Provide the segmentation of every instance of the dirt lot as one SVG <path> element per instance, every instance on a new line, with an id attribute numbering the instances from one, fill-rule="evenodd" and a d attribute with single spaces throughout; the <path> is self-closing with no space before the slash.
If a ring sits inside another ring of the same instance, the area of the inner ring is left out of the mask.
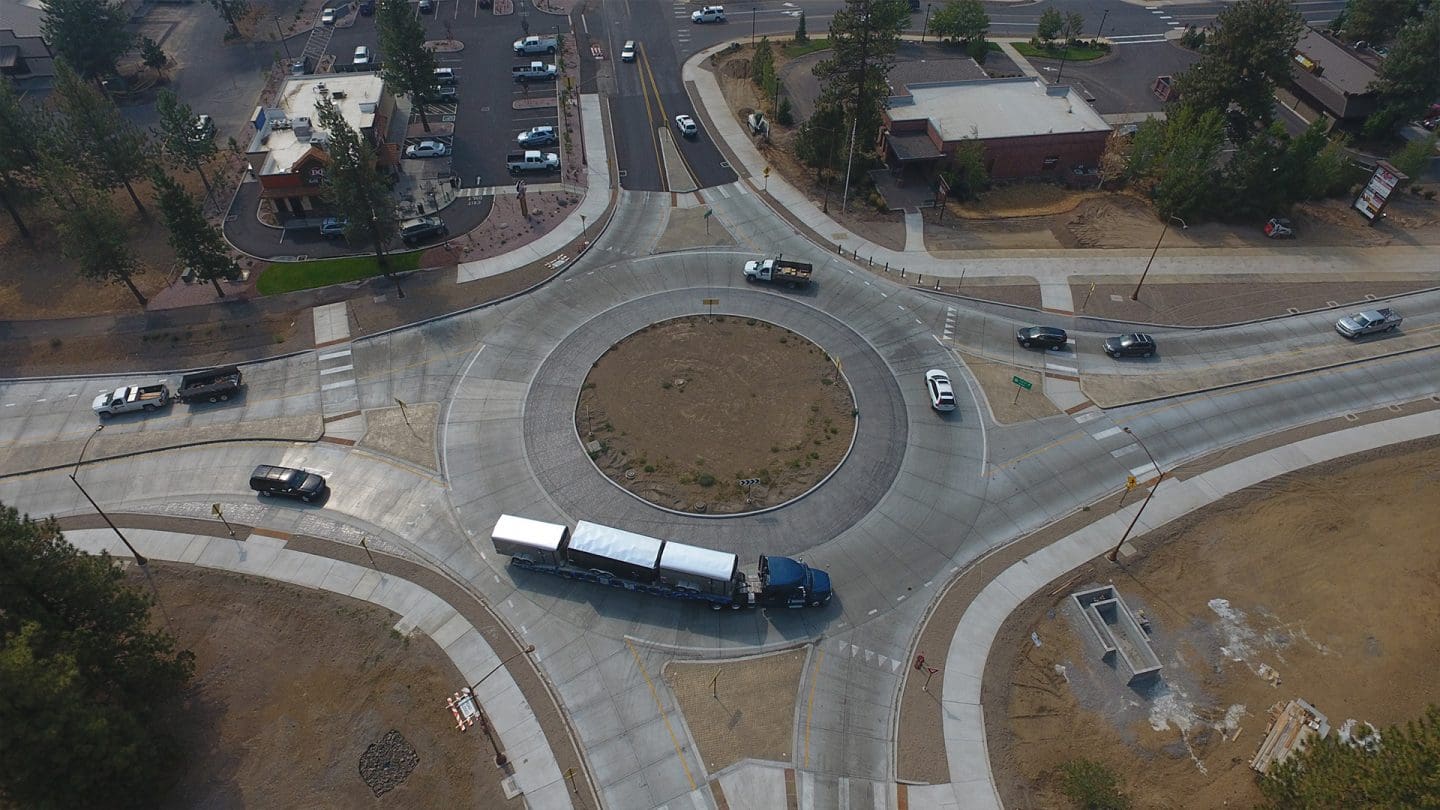
<path id="1" fill-rule="evenodd" d="M 1061 806 L 1055 777 L 1060 764 L 1083 754 L 1112 767 L 1137 807 L 1251 806 L 1260 799 L 1248 762 L 1264 736 L 1267 710 L 1275 702 L 1301 696 L 1325 713 L 1336 730 L 1350 719 L 1380 727 L 1414 718 L 1435 697 L 1433 673 L 1440 664 L 1440 566 L 1433 553 L 1434 527 L 1440 524 L 1440 443 L 1430 441 L 1333 463 L 1264 483 L 1140 540 L 1140 553 L 1120 567 L 1091 565 L 1049 597 L 1050 587 L 1018 609 L 1002 631 L 986 673 L 985 706 L 992 763 L 1007 806 Z M 1153 622 L 1151 639 L 1164 666 L 1161 684 L 1132 690 L 1082 642 L 1068 595 L 1090 583 L 1114 583 L 1132 609 L 1141 608 Z"/>
<path id="2" fill-rule="evenodd" d="M 797 762 L 801 759 L 792 749 L 795 740 L 794 729 L 796 701 L 801 691 L 801 679 L 809 647 L 748 658 L 701 662 L 669 662 L 664 669 L 664 678 L 672 689 L 708 774 L 713 774 L 746 758 L 780 762 Z"/>
<path id="3" fill-rule="evenodd" d="M 443 700 L 462 684 L 459 672 L 428 636 L 402 637 L 391 630 L 396 619 L 389 611 L 355 600 L 253 578 L 180 565 L 151 565 L 159 603 L 154 614 L 197 658 L 196 679 L 187 700 L 186 721 L 179 731 L 189 758 L 167 807 L 521 807 L 522 799 L 506 801 L 484 736 L 457 733 Z M 413 770 L 398 786 L 378 797 L 361 777 L 361 757 L 392 730 L 399 732 L 418 757 Z M 131 572 L 135 585 L 148 588 L 143 576 Z"/>
<path id="4" fill-rule="evenodd" d="M 725 513 L 745 512 L 785 502 L 808 490 L 835 468 L 848 450 L 855 427 L 853 398 L 848 386 L 823 350 L 788 329 L 752 319 L 705 316 L 675 319 L 652 325 L 612 347 L 593 367 L 582 389 L 576 414 L 577 430 L 585 442 L 599 442 L 602 449 L 591 454 L 602 471 L 637 496 L 669 508 Z M 747 477 L 761 479 L 747 490 L 736 482 Z"/>

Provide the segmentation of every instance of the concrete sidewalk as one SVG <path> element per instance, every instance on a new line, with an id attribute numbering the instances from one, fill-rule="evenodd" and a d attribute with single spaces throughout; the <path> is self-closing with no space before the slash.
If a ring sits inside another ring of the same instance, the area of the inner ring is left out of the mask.
<path id="1" fill-rule="evenodd" d="M 1002 804 L 993 779 L 986 740 L 981 689 L 986 662 L 1003 622 L 1019 605 L 1055 579 L 1109 550 L 1144 503 L 1140 501 L 1093 523 L 1008 567 L 975 596 L 957 625 L 946 657 L 942 699 L 944 736 L 951 783 L 908 788 L 912 806 L 947 808 L 1002 808 Z M 1242 489 L 1283 474 L 1359 452 L 1440 434 L 1440 411 L 1428 411 L 1314 437 L 1268 450 L 1183 480 L 1164 479 L 1132 534 L 1139 536 Z"/>
<path id="2" fill-rule="evenodd" d="M 499 256 L 458 264 L 457 284 L 502 274 L 517 269 L 558 252 L 575 239 L 594 231 L 598 233 L 604 213 L 608 207 L 612 191 L 610 163 L 600 95 L 588 94 L 579 97 L 587 179 L 586 191 L 580 205 L 557 226 L 539 239 Z M 575 257 L 560 255 L 552 259 L 557 267 Z M 587 239 L 582 250 L 590 244 Z"/>
<path id="3" fill-rule="evenodd" d="M 940 279 L 955 279 L 965 275 L 1033 278 L 1041 284 L 1044 307 L 1071 313 L 1074 308 L 1068 280 L 1074 275 L 1139 275 L 1151 253 L 1148 249 L 1105 250 L 1101 249 L 950 251 L 935 254 L 924 249 L 923 238 L 912 235 L 907 221 L 906 250 L 895 251 L 858 236 L 823 212 L 821 206 L 774 172 L 768 179 L 768 194 L 779 208 L 785 209 L 817 233 L 832 235 L 847 254 L 857 250 L 860 258 Z M 1149 275 L 1200 274 L 1314 275 L 1332 273 L 1353 277 L 1364 273 L 1433 267 L 1433 246 L 1302 248 L 1290 245 L 1279 248 L 1193 249 L 1167 248 L 1155 259 Z M 767 163 L 726 102 L 713 72 L 700 67 L 707 58 L 730 47 L 728 41 L 697 53 L 683 65 L 683 80 L 694 86 L 698 103 L 706 109 L 715 138 L 724 142 L 736 159 L 731 165 L 744 181 L 758 177 Z"/>
<path id="4" fill-rule="evenodd" d="M 200 535 L 131 528 L 125 530 L 127 538 L 147 557 L 241 573 L 337 593 L 379 605 L 399 615 L 395 630 L 403 634 L 418 630 L 430 636 L 462 673 L 464 683 L 456 683 L 456 688 L 484 679 L 475 692 L 491 721 L 502 750 L 508 755 L 516 783 L 528 808 L 567 810 L 572 807 L 570 790 L 537 719 L 508 670 L 477 629 L 452 606 L 433 593 L 405 579 L 340 560 L 289 550 L 283 540 L 252 533 L 243 541 Z M 77 548 L 93 554 L 104 550 L 121 559 L 129 559 L 129 553 L 109 529 L 66 530 L 66 539 Z M 434 711 L 444 714 L 444 695 L 436 695 Z"/>

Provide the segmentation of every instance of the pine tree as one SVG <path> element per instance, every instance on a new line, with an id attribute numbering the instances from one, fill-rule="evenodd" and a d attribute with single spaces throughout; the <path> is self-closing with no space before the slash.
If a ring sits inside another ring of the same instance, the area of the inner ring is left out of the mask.
<path id="1" fill-rule="evenodd" d="M 239 270 L 219 229 L 205 219 L 199 204 L 172 177 L 158 171 L 153 180 L 159 195 L 158 202 L 169 233 L 168 242 L 183 265 L 202 280 L 211 282 L 219 297 L 226 297 L 219 283 L 220 279 L 232 279 L 239 274 Z"/>
<path id="2" fill-rule="evenodd" d="M 58 227 L 62 238 L 61 253 L 76 263 L 81 275 L 97 282 L 125 284 L 143 308 L 149 303 L 132 279 L 143 272 L 144 268 L 128 246 L 129 229 L 114 210 L 107 195 L 81 198 L 74 207 L 64 212 Z"/>
<path id="3" fill-rule="evenodd" d="M 430 131 L 425 102 L 436 92 L 435 72 L 437 64 L 433 51 L 426 47 L 426 33 L 407 0 L 381 0 L 377 16 L 377 27 L 381 50 L 385 57 L 382 67 L 382 76 L 394 92 L 407 95 L 420 114 L 422 126 L 426 132 Z"/>
<path id="4" fill-rule="evenodd" d="M 394 203 L 384 179 L 377 170 L 374 150 L 368 141 L 347 124 L 331 99 L 327 98 L 317 105 L 320 125 L 329 135 L 326 150 L 330 163 L 326 170 L 324 182 L 326 195 L 335 207 L 350 223 L 345 236 L 353 241 L 368 243 L 373 251 L 379 268 L 387 277 L 393 277 L 389 271 L 387 247 L 398 231 Z"/>
<path id="5" fill-rule="evenodd" d="M 131 183 L 147 175 L 151 165 L 146 137 L 124 118 L 112 100 L 84 81 L 62 61 L 56 61 L 54 99 L 62 114 L 60 125 L 63 144 L 67 155 L 97 189 L 112 189 L 124 186 L 138 211 L 145 217 L 146 211 Z"/>

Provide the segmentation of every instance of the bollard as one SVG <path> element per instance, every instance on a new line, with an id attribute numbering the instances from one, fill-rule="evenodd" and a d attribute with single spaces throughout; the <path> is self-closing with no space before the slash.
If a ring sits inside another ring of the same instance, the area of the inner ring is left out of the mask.
<path id="1" fill-rule="evenodd" d="M 917 286 L 923 286 L 923 274 L 917 274 L 917 278 L 916 283 Z"/>
<path id="2" fill-rule="evenodd" d="M 900 270 L 900 272 L 902 279 L 904 279 L 906 275 L 906 269 L 902 267 Z"/>
<path id="3" fill-rule="evenodd" d="M 839 244 L 836 245 L 837 249 L 837 254 L 844 256 L 843 255 L 843 245 Z"/>
<path id="4" fill-rule="evenodd" d="M 869 267 L 873 267 L 873 256 L 867 258 L 867 266 Z"/>
<path id="5" fill-rule="evenodd" d="M 935 281 L 934 290 L 939 291 L 941 286 L 940 279 L 937 278 L 936 283 Z"/>
<path id="6" fill-rule="evenodd" d="M 887 261 L 884 268 L 884 272 L 888 274 L 890 272 L 889 268 L 888 261 Z"/>

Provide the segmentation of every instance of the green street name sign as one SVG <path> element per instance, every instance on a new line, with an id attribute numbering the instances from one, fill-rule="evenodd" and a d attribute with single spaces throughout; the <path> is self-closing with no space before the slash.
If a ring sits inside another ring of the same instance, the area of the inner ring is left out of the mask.
<path id="1" fill-rule="evenodd" d="M 1026 390 L 1032 390 L 1032 384 L 1033 383 L 1018 376 L 1012 376 L 1012 382 L 1016 385 Z"/>

